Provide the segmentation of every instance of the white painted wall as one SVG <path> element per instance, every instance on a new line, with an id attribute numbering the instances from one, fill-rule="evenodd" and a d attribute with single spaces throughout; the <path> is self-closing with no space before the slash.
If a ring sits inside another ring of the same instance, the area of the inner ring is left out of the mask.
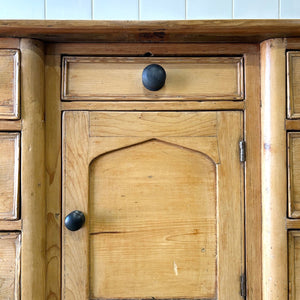
<path id="1" fill-rule="evenodd" d="M 172 20 L 205 19 L 295 19 L 300 18 L 300 0 L 0 0 L 0 19 L 29 19 L 92 20 Z"/>

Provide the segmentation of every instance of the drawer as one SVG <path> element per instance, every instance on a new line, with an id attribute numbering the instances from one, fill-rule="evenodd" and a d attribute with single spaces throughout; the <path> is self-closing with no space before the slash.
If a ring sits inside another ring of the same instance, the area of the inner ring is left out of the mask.
<path id="1" fill-rule="evenodd" d="M 289 299 L 300 299 L 300 231 L 292 230 L 294 231 L 289 231 L 288 235 L 289 257 Z"/>
<path id="2" fill-rule="evenodd" d="M 62 100 L 155 100 L 243 100 L 244 96 L 243 69 L 243 57 L 214 57 L 168 58 L 156 58 L 142 57 L 138 58 L 106 57 L 88 57 L 64 56 L 62 62 Z M 159 91 L 152 91 L 148 90 L 143 86 L 142 79 L 142 73 L 145 67 L 151 64 L 158 64 L 163 67 L 166 72 L 166 79 L 165 84 Z"/>
<path id="3" fill-rule="evenodd" d="M 21 238 L 21 234 L 13 232 L 10 233 L 6 232 L 0 232 L 0 299 L 20 299 L 20 258 Z"/>
<path id="4" fill-rule="evenodd" d="M 19 169 L 20 137 L 20 133 L 5 133 L 1 132 L 0 135 L 0 219 L 13 220 L 18 218 L 19 179 Z"/>
<path id="5" fill-rule="evenodd" d="M 288 144 L 288 201 L 289 217 L 296 218 L 300 218 L 300 132 L 292 132 L 288 134 L 287 140 Z"/>
<path id="6" fill-rule="evenodd" d="M 19 55 L 19 50 L 0 50 L 0 119 L 15 119 L 19 118 Z"/>

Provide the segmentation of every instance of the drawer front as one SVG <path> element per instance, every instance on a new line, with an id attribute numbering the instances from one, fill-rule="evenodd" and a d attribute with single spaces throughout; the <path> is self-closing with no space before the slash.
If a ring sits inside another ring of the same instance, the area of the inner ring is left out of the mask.
<path id="1" fill-rule="evenodd" d="M 137 58 L 87 57 L 65 56 L 62 62 L 62 100 L 70 100 L 156 100 L 243 100 L 244 96 L 243 71 L 243 57 L 209 57 L 187 58 L 149 58 L 143 57 Z M 145 67 L 151 64 L 158 64 L 163 67 L 166 72 L 166 78 L 165 85 L 157 91 L 150 91 L 143 86 L 142 79 L 142 73 Z"/>
<path id="2" fill-rule="evenodd" d="M 0 119 L 15 119 L 19 118 L 19 50 L 0 50 Z"/>
<path id="3" fill-rule="evenodd" d="M 292 300 L 300 299 L 300 231 L 289 231 L 288 241 L 289 249 L 289 299 L 294 299 Z"/>
<path id="4" fill-rule="evenodd" d="M 20 137 L 20 133 L 5 133 L 1 132 L 0 135 L 0 219 L 12 220 L 18 218 L 19 178 L 19 169 Z"/>
<path id="5" fill-rule="evenodd" d="M 300 218 L 300 132 L 292 132 L 288 134 L 288 201 L 289 217 L 294 218 Z"/>
<path id="6" fill-rule="evenodd" d="M 20 299 L 20 259 L 21 237 L 21 233 L 14 233 L 0 232 L 0 299 Z"/>

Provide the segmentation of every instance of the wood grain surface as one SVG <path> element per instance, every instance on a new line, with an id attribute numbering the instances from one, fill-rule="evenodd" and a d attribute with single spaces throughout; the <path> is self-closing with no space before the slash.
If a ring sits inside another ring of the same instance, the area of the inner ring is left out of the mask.
<path id="1" fill-rule="evenodd" d="M 88 57 L 64 56 L 62 63 L 62 100 L 69 100 L 156 100 L 242 100 L 244 96 L 243 79 L 243 59 L 240 57 L 228 57 L 172 58 L 145 58 Z M 158 91 L 149 91 L 143 86 L 142 79 L 142 73 L 144 68 L 151 64 L 159 64 L 166 70 L 166 81 L 164 86 Z"/>
<path id="2" fill-rule="evenodd" d="M 20 157 L 20 133 L 6 133 L 0 132 L 0 219 L 10 220 L 14 220 L 18 218 L 19 214 L 19 191 L 20 185 L 19 186 Z"/>
<path id="3" fill-rule="evenodd" d="M 286 91 L 284 87 L 286 82 L 286 44 L 284 39 L 274 39 L 262 43 L 261 48 L 261 63 L 262 75 L 261 79 L 262 119 L 261 131 L 262 201 L 262 244 L 263 286 L 263 299 L 281 300 L 288 298 L 287 235 L 286 227 L 287 205 L 287 190 L 286 139 L 285 122 L 286 114 L 284 109 L 286 102 Z"/>
<path id="4" fill-rule="evenodd" d="M 296 132 L 289 132 L 288 135 L 288 193 L 288 201 L 289 217 L 296 218 L 300 218 L 300 191 L 299 187 L 300 179 L 300 167 L 299 163 L 300 157 L 300 133 Z"/>
<path id="5" fill-rule="evenodd" d="M 198 297 L 213 298 L 217 292 L 215 283 L 217 262 L 216 193 L 216 165 L 205 155 L 163 142 L 153 140 L 126 148 L 97 158 L 90 167 L 89 229 L 90 275 L 90 292 L 92 298 L 137 298 L 150 296 L 157 298 Z"/>
<path id="6" fill-rule="evenodd" d="M 289 264 L 288 262 L 289 270 L 289 300 L 296 300 L 300 299 L 300 232 L 298 231 L 290 231 L 288 235 L 289 257 Z"/>
<path id="7" fill-rule="evenodd" d="M 245 100 L 244 121 L 244 127 L 246 146 L 245 181 L 245 222 L 246 238 L 245 242 L 246 248 L 246 271 L 247 285 L 246 292 L 248 299 L 262 299 L 262 221 L 261 198 L 261 132 L 257 129 L 261 127 L 261 104 L 259 100 L 261 99 L 261 78 L 256 75 L 260 73 L 260 63 L 261 59 L 259 46 L 255 49 L 251 49 L 249 53 L 245 53 L 244 60 L 246 66 L 245 71 L 245 88 L 247 92 Z"/>
<path id="8" fill-rule="evenodd" d="M 64 112 L 63 165 L 63 216 L 76 209 L 85 212 L 86 224 L 79 231 L 73 232 L 63 229 L 63 287 L 62 299 L 135 298 L 214 298 L 218 295 L 223 298 L 240 299 L 239 288 L 239 277 L 244 269 L 244 234 L 243 173 L 238 154 L 238 142 L 242 135 L 242 114 L 238 112 L 158 113 L 144 113 L 143 118 L 136 118 L 141 113 L 108 113 L 86 112 Z M 177 129 L 176 118 L 185 120 L 186 127 L 196 128 L 197 136 L 190 136 L 191 130 L 172 136 Z M 126 121 L 131 119 L 140 133 L 135 136 L 131 129 L 126 130 Z M 197 115 L 207 129 L 199 132 L 198 125 L 194 126 Z M 93 137 L 89 133 L 92 118 L 99 125 L 93 129 Z M 208 150 L 207 141 L 210 145 L 215 139 L 217 147 Z M 113 134 L 101 134 L 108 132 L 107 128 L 113 128 Z M 138 126 L 147 120 L 149 126 Z M 149 131 L 151 127 L 161 130 Z M 125 126 L 121 127 L 123 118 Z"/>
<path id="9" fill-rule="evenodd" d="M 117 42 L 123 41 L 138 42 L 195 42 L 222 41 L 235 42 L 239 41 L 248 42 L 260 42 L 269 38 L 284 37 L 300 37 L 300 20 L 210 20 L 166 21 L 85 21 L 37 20 L 2 20 L 0 23 L 0 37 L 23 37 L 39 39 L 45 41 L 54 41 L 58 42 L 73 41 L 93 41 L 106 42 L 110 41 Z"/>
<path id="10" fill-rule="evenodd" d="M 44 45 L 39 41 L 28 39 L 22 39 L 20 46 L 22 55 L 21 66 L 21 72 L 22 114 L 21 181 L 21 193 L 22 197 L 21 204 L 22 219 L 23 221 L 21 261 L 21 271 L 22 275 L 21 282 L 21 299 L 25 300 L 38 299 L 44 299 L 45 295 L 45 245 L 46 222 L 45 179 L 45 141 L 44 128 L 45 124 L 44 113 Z"/>
<path id="11" fill-rule="evenodd" d="M 0 118 L 5 119 L 17 119 L 19 116 L 19 83 L 19 79 L 20 55 L 18 50 L 11 50 L 1 49 L 0 52 Z"/>
<path id="12" fill-rule="evenodd" d="M 243 110 L 245 107 L 245 102 L 241 101 L 166 101 L 162 102 L 136 101 L 123 101 L 121 106 L 119 101 L 112 102 L 94 101 L 74 101 L 70 102 L 62 101 L 60 104 L 60 108 L 62 111 L 71 110 L 85 110 L 96 111 L 94 110 L 103 111 L 165 111 L 176 110 L 197 111 L 202 110 L 206 111 L 225 110 Z M 0 124 L 1 127 L 1 121 Z"/>
<path id="13" fill-rule="evenodd" d="M 287 113 L 289 118 L 299 118 L 300 116 L 300 52 L 298 51 L 288 51 L 287 54 Z"/>
<path id="14" fill-rule="evenodd" d="M 103 113 L 99 112 L 91 112 L 89 115 L 89 133 L 91 137 L 96 136 L 102 137 L 119 136 L 150 137 L 154 136 L 158 137 L 162 136 L 175 137 L 186 137 L 215 136 L 216 132 L 217 120 L 215 112 L 206 113 L 200 118 L 198 112 L 147 112 L 143 113 L 133 112 L 128 112 L 124 113 L 120 112 Z"/>
<path id="15" fill-rule="evenodd" d="M 62 184 L 61 179 L 61 124 L 60 95 L 60 56 L 56 55 L 47 55 L 45 58 L 45 80 L 47 84 L 45 86 L 45 114 L 48 121 L 45 125 L 46 143 L 45 164 L 46 162 L 46 203 L 47 217 L 46 240 L 46 300 L 53 300 L 61 299 L 61 212 L 61 188 Z"/>
<path id="16" fill-rule="evenodd" d="M 20 299 L 21 282 L 20 281 L 20 261 L 21 239 L 21 234 L 14 232 L 0 232 L 0 295 L 0 299 Z"/>

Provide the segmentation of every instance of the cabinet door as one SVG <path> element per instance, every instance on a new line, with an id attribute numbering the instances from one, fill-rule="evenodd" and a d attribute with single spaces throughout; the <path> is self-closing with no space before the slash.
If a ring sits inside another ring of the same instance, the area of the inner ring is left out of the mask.
<path id="1" fill-rule="evenodd" d="M 76 112 L 69 111 L 63 114 L 63 218 L 76 209 L 85 214 L 85 223 L 78 231 L 71 231 L 64 227 L 62 233 L 62 299 L 68 299 L 232 299 L 240 299 L 240 276 L 244 269 L 244 186 L 243 167 L 239 160 L 239 142 L 243 133 L 243 116 L 241 112 Z"/>

